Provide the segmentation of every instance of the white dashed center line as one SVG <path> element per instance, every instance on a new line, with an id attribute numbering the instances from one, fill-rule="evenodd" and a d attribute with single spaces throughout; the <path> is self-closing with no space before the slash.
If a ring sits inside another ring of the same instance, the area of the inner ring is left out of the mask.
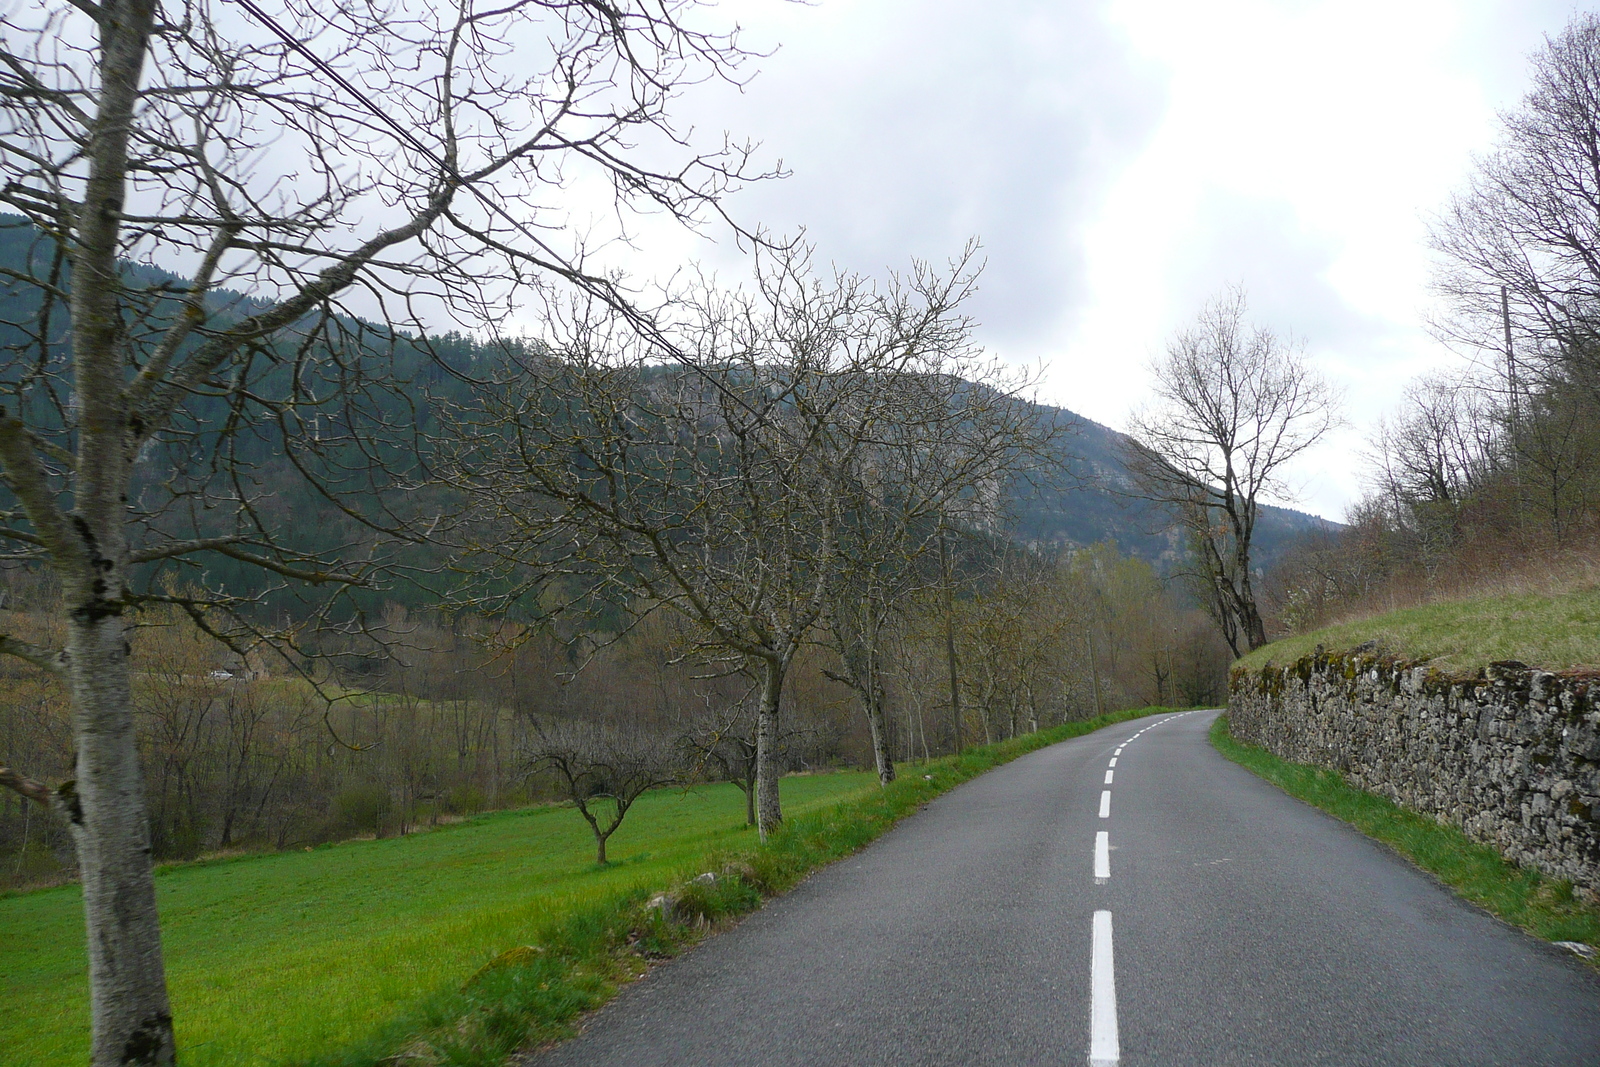
<path id="1" fill-rule="evenodd" d="M 1112 912 L 1104 910 L 1095 911 L 1093 918 L 1091 979 L 1091 1040 L 1088 1061 L 1090 1067 L 1116 1067 L 1120 1059 L 1112 935 Z"/>
<path id="2" fill-rule="evenodd" d="M 1088 1067 L 1118 1067 L 1120 1056 L 1112 935 L 1112 912 L 1098 909 L 1093 915 L 1091 981 L 1091 1028 Z M 1094 853 L 1094 876 L 1096 884 L 1107 884 L 1110 876 L 1108 831 L 1101 831 L 1096 834 Z M 1147 730 L 1179 717 L 1174 715 L 1140 730 L 1115 748 L 1103 781 L 1108 787 L 1113 781 L 1113 771 L 1124 748 Z M 1101 792 L 1099 818 L 1109 818 L 1111 791 L 1107 789 Z"/>

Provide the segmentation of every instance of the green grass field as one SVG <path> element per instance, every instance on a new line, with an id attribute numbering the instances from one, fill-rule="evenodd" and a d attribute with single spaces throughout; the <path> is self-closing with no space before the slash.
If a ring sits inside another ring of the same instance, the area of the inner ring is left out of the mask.
<path id="1" fill-rule="evenodd" d="M 533 942 L 579 907 L 644 886 L 664 885 L 716 852 L 746 846 L 755 836 L 743 826 L 743 795 L 729 784 L 684 793 L 667 789 L 640 799 L 610 844 L 611 865 L 596 867 L 590 830 L 570 807 L 545 807 L 484 815 L 462 824 L 413 836 L 173 867 L 156 878 L 181 1061 L 189 1067 L 280 1064 L 314 1057 L 339 1061 L 339 1049 L 361 1050 L 440 991 L 454 990 L 482 964 L 508 948 Z M 75 886 L 0 897 L 0 1061 L 8 1067 L 50 1067 L 87 1062 L 87 986 L 80 892 Z M 877 791 L 873 774 L 845 773 L 785 778 L 781 786 L 786 815 L 798 816 Z"/>
<path id="2" fill-rule="evenodd" d="M 1512 659 L 1549 670 L 1600 666 L 1600 588 L 1589 588 L 1556 595 L 1522 594 L 1426 605 L 1344 623 L 1273 642 L 1240 659 L 1235 666 L 1256 670 L 1270 661 L 1283 667 L 1312 652 L 1319 643 L 1331 652 L 1346 650 L 1375 639 L 1386 653 L 1408 660 L 1428 660 L 1449 673 L 1474 674 L 1487 663 Z"/>

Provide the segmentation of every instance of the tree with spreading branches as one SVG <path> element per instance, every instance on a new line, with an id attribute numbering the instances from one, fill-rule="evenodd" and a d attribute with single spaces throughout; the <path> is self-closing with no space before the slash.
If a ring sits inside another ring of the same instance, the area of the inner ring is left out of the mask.
<path id="1" fill-rule="evenodd" d="M 893 626 L 934 585 L 948 586 L 948 525 L 953 521 L 973 531 L 1003 527 L 1003 503 L 1024 478 L 1052 480 L 1061 473 L 1061 439 L 1071 432 L 1071 424 L 1043 417 L 1025 397 L 1031 379 L 986 360 L 969 342 L 971 323 L 955 314 L 953 301 L 941 335 L 923 339 L 925 366 L 875 375 L 849 401 L 874 410 L 871 416 L 850 421 L 858 438 L 845 453 L 849 459 L 829 467 L 827 485 L 840 518 L 834 528 L 837 545 L 833 580 L 829 583 L 821 641 L 834 652 L 838 666 L 827 673 L 853 691 L 867 720 L 879 782 L 886 785 L 895 778 L 885 711 L 886 660 Z"/>
<path id="2" fill-rule="evenodd" d="M 439 320 L 490 333 L 552 285 L 573 286 L 650 329 L 650 317 L 586 251 L 561 204 L 579 194 L 606 198 L 624 223 L 635 209 L 692 222 L 721 214 L 721 198 L 748 170 L 747 150 L 726 144 L 697 152 L 668 114 L 683 87 L 708 78 L 738 79 L 744 53 L 733 37 L 695 28 L 690 0 L 511 0 L 491 5 L 289 1 L 270 14 L 252 0 L 45 0 L 0 14 L 0 199 L 6 322 L 0 323 L 0 537 L 7 558 L 53 569 L 63 590 L 64 644 L 52 648 L 0 633 L 0 651 L 61 675 L 72 693 L 76 774 L 52 787 L 15 768 L 0 770 L 0 782 L 56 809 L 71 827 L 84 889 L 95 1065 L 172 1063 L 175 1053 L 151 866 L 148 818 L 134 734 L 127 635 L 141 606 L 168 602 L 236 648 L 317 631 L 319 621 L 359 634 L 365 609 L 358 592 L 394 580 L 403 549 L 429 536 L 426 493 L 403 492 L 423 473 L 417 443 L 422 379 L 471 377 L 427 343 L 425 325 Z M 317 597 L 286 627 L 261 608 L 290 587 Z M 296 514 L 281 493 L 291 479 L 310 510 Z"/>
<path id="3" fill-rule="evenodd" d="M 528 773 L 544 770 L 557 778 L 564 793 L 590 827 L 596 843 L 597 865 L 607 865 L 607 842 L 618 829 L 635 801 L 647 791 L 681 781 L 685 768 L 684 753 L 674 737 L 629 718 L 609 722 L 580 719 L 547 721 L 534 721 L 521 757 Z"/>
<path id="4" fill-rule="evenodd" d="M 1532 86 L 1517 106 L 1500 115 L 1501 135 L 1497 148 L 1477 160 L 1467 184 L 1430 225 L 1431 244 L 1439 256 L 1435 285 L 1445 303 L 1445 313 L 1435 324 L 1442 338 L 1477 351 L 1501 374 L 1511 407 L 1527 387 L 1579 390 L 1600 403 L 1600 167 L 1600 13 L 1581 12 L 1532 56 Z"/>
<path id="5" fill-rule="evenodd" d="M 857 601 L 839 585 L 844 572 L 861 574 L 858 531 L 865 512 L 932 492 L 935 504 L 1004 465 L 994 443 L 980 460 L 954 457 L 964 436 L 1004 443 L 1022 418 L 979 419 L 982 403 L 963 403 L 967 326 L 955 311 L 974 285 L 970 251 L 946 273 L 923 268 L 880 287 L 854 274 L 819 278 L 799 249 L 767 256 L 751 290 L 724 290 L 708 282 L 678 292 L 674 350 L 694 357 L 692 369 L 664 359 L 659 344 L 603 308 L 575 307 L 562 336 L 554 336 L 497 390 L 451 416 L 449 478 L 472 505 L 466 572 L 488 584 L 471 602 L 478 608 L 546 615 L 599 607 L 625 620 L 664 610 L 679 613 L 692 636 L 685 654 L 760 679 L 756 711 L 758 827 L 765 837 L 782 819 L 777 754 L 784 680 L 799 651 L 829 619 L 839 628 Z M 910 467 L 892 453 L 900 443 L 921 457 Z M 901 480 L 925 473 L 947 488 Z M 943 470 L 921 454 L 942 447 Z M 917 420 L 943 404 L 937 424 Z M 948 434 L 941 446 L 927 435 L 942 426 Z"/>
<path id="6" fill-rule="evenodd" d="M 1263 494 L 1289 495 L 1284 468 L 1338 424 L 1336 393 L 1291 344 L 1270 330 L 1247 323 L 1244 292 L 1234 288 L 1205 307 L 1194 325 L 1179 332 L 1153 366 L 1158 404 L 1134 416 L 1124 459 L 1139 495 L 1170 508 L 1188 537 L 1193 578 L 1206 606 L 1236 656 L 1266 644 L 1266 630 L 1255 592 L 1254 533 Z"/>

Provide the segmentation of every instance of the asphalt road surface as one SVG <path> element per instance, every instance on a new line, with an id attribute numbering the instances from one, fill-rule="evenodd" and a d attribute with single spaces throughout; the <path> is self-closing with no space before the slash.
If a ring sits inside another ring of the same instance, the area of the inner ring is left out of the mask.
<path id="1" fill-rule="evenodd" d="M 1215 711 L 1140 719 L 1031 754 L 948 793 L 861 853 L 826 869 L 731 930 L 646 976 L 590 1019 L 580 1037 L 526 1061 L 527 1067 L 697 1065 L 1056 1064 L 1600 1065 L 1600 977 L 1564 950 L 1533 940 L 1457 899 L 1389 851 L 1218 756 L 1206 739 Z"/>

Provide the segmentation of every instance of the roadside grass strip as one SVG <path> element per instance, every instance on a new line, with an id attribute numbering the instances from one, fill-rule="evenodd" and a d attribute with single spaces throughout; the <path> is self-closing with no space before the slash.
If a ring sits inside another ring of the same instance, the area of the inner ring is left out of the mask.
<path id="1" fill-rule="evenodd" d="M 901 769 L 901 778 L 881 791 L 869 772 L 783 778 L 786 822 L 764 845 L 742 826 L 743 796 L 731 785 L 647 793 L 614 839 L 613 863 L 597 867 L 587 826 L 566 806 L 493 813 L 450 827 L 406 837 L 175 866 L 158 871 L 157 884 L 181 1060 L 188 1067 L 499 1067 L 516 1050 L 570 1037 L 578 1017 L 606 1002 L 622 985 L 792 886 L 816 869 L 854 852 L 939 795 L 988 770 L 1050 744 L 1167 709 L 1147 708 L 1114 713 Z M 88 1007 L 80 889 L 73 885 L 0 897 L 0 1058 L 7 1067 L 51 1067 L 87 1061 Z"/>
<path id="2" fill-rule="evenodd" d="M 1233 667 L 1256 671 L 1270 662 L 1286 666 L 1311 653 L 1320 645 L 1330 650 L 1346 650 L 1373 639 L 1384 652 L 1405 660 L 1425 660 L 1447 674 L 1474 674 L 1483 664 L 1514 659 L 1539 668 L 1556 671 L 1600 665 L 1600 585 L 1553 595 L 1522 593 L 1433 603 L 1339 623 L 1269 643 L 1240 659 Z"/>
<path id="3" fill-rule="evenodd" d="M 1388 800 L 1350 786 L 1338 772 L 1284 761 L 1259 747 L 1233 738 L 1228 730 L 1226 714 L 1218 717 L 1210 731 L 1211 744 L 1225 757 L 1303 801 L 1329 813 L 1389 847 L 1475 905 L 1543 940 L 1600 948 L 1600 908 L 1575 899 L 1572 884 L 1511 863 L 1491 847 L 1470 840 L 1459 830 L 1403 809 Z"/>

